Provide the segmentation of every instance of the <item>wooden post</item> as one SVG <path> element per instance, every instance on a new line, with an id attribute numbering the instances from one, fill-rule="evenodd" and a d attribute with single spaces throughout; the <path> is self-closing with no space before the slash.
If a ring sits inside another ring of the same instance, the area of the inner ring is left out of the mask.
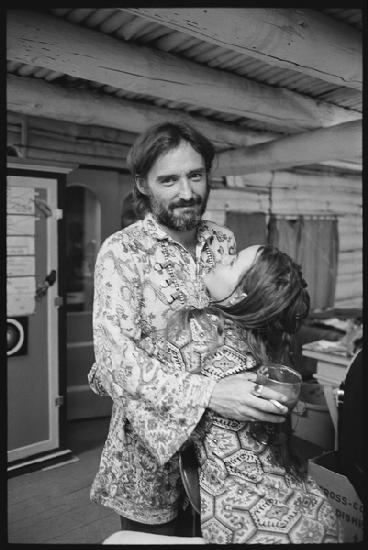
<path id="1" fill-rule="evenodd" d="M 279 170 L 287 167 L 305 165 L 342 158 L 358 160 L 362 158 L 362 121 L 355 121 L 342 123 L 338 125 L 284 137 L 270 142 L 218 153 L 215 171 L 216 175 L 240 175 L 259 171 L 272 170 Z"/>

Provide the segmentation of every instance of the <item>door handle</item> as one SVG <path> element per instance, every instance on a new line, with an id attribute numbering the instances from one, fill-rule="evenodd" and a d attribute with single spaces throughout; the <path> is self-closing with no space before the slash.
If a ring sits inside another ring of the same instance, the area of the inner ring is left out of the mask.
<path id="1" fill-rule="evenodd" d="M 37 286 L 36 293 L 36 299 L 40 299 L 45 295 L 47 291 L 50 286 L 53 286 L 56 281 L 56 270 L 51 270 L 49 274 L 45 277 L 44 281 Z"/>

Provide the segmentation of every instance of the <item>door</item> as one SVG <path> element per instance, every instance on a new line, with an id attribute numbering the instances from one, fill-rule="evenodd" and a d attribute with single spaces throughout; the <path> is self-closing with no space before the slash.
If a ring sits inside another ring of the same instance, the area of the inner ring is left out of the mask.
<path id="1" fill-rule="evenodd" d="M 67 275 L 66 279 L 67 301 L 67 420 L 110 416 L 112 403 L 110 398 L 98 396 L 93 393 L 88 383 L 88 374 L 94 361 L 92 322 L 94 265 L 97 253 L 102 242 L 111 234 L 121 228 L 121 206 L 123 197 L 131 190 L 131 181 L 129 175 L 101 169 L 77 169 L 69 174 L 67 180 L 65 205 L 66 247 L 66 257 Z"/>
<path id="2" fill-rule="evenodd" d="M 57 210 L 58 177 L 50 174 L 10 170 L 7 179 L 7 294 L 8 392 L 7 396 L 8 412 L 8 461 L 11 462 L 56 449 L 60 446 L 59 413 L 61 400 L 59 383 L 59 362 L 58 261 L 58 221 L 61 211 Z"/>

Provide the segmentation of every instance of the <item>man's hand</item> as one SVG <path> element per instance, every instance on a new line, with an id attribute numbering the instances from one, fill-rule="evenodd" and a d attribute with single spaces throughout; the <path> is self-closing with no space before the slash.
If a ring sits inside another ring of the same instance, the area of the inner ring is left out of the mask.
<path id="1" fill-rule="evenodd" d="M 288 408 L 285 406 L 279 408 L 269 400 L 272 399 L 282 403 L 286 401 L 286 397 L 279 393 L 267 387 L 263 387 L 262 397 L 258 397 L 253 394 L 255 387 L 256 373 L 245 373 L 225 377 L 219 380 L 215 387 L 210 400 L 209 407 L 217 413 L 225 417 L 241 421 L 264 421 L 276 423 L 280 423 L 284 421 Z"/>

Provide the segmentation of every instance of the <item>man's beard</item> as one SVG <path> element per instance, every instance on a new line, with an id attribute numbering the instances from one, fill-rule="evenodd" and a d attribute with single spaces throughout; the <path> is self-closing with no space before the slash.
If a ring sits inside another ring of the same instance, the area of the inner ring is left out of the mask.
<path id="1" fill-rule="evenodd" d="M 188 231 L 196 228 L 200 222 L 207 205 L 209 190 L 208 186 L 205 196 L 203 198 L 197 195 L 188 200 L 179 199 L 170 203 L 166 206 L 160 202 L 151 194 L 149 196 L 151 211 L 156 220 L 167 228 L 178 231 Z M 191 209 L 185 212 L 179 212 L 175 209 L 179 207 L 190 207 Z"/>

